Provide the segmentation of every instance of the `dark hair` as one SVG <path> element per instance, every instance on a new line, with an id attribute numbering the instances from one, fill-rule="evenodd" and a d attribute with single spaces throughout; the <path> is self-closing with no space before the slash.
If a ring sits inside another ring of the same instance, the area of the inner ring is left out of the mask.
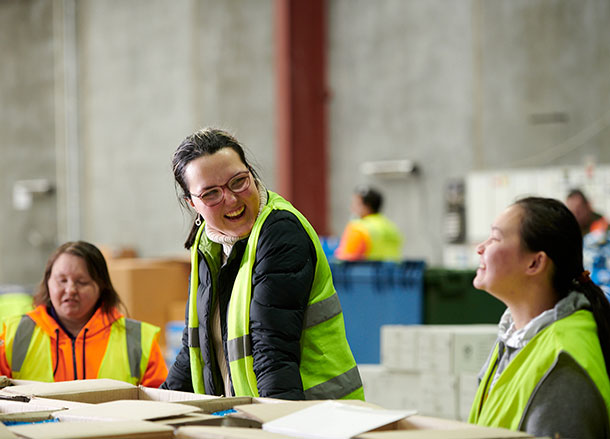
<path id="1" fill-rule="evenodd" d="M 356 189 L 356 193 L 361 199 L 364 205 L 370 208 L 373 213 L 378 213 L 381 209 L 383 202 L 383 197 L 379 191 L 371 187 L 367 186 L 361 186 Z"/>
<path id="2" fill-rule="evenodd" d="M 585 195 L 583 191 L 577 188 L 572 188 L 569 192 L 566 198 L 567 199 L 571 198 L 576 196 L 581 198 L 584 203 L 588 203 L 589 201 L 587 197 Z"/>
<path id="3" fill-rule="evenodd" d="M 252 166 L 248 163 L 243 146 L 229 133 L 220 129 L 208 128 L 204 128 L 190 135 L 183 140 L 174 153 L 172 159 L 172 168 L 174 176 L 178 198 L 181 204 L 188 209 L 186 201 L 191 197 L 185 177 L 185 171 L 188 164 L 192 161 L 202 156 L 211 155 L 225 148 L 231 148 L 237 153 L 241 160 L 256 180 L 259 180 L 258 174 Z M 197 218 L 196 217 L 184 245 L 187 249 L 191 247 L 193 243 L 199 227 L 195 222 Z"/>
<path id="4" fill-rule="evenodd" d="M 34 305 L 50 305 L 51 301 L 48 287 L 48 283 L 52 270 L 54 264 L 61 254 L 65 253 L 80 257 L 85 261 L 88 272 L 92 279 L 97 285 L 100 291 L 99 303 L 104 314 L 109 315 L 114 308 L 122 307 L 125 311 L 125 307 L 111 282 L 109 272 L 104 257 L 98 248 L 93 244 L 83 241 L 71 241 L 63 244 L 54 251 L 49 258 L 46 265 L 43 277 L 34 296 Z"/>
<path id="5" fill-rule="evenodd" d="M 527 249 L 533 252 L 544 251 L 553 262 L 554 266 L 552 282 L 554 288 L 560 299 L 564 297 L 571 291 L 576 291 L 584 294 L 591 304 L 591 310 L 595 318 L 599 338 L 607 368 L 610 372 L 610 304 L 603 291 L 586 276 L 583 276 L 583 244 L 581 231 L 576 219 L 569 209 L 561 202 L 554 199 L 535 197 L 528 197 L 514 203 L 524 209 L 520 229 L 522 242 Z"/>

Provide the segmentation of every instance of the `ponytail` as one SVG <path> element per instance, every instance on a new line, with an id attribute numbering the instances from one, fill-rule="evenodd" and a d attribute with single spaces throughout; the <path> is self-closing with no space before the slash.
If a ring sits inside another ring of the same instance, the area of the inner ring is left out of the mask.
<path id="1" fill-rule="evenodd" d="M 194 243 L 196 236 L 197 233 L 199 229 L 200 225 L 197 224 L 197 220 L 200 216 L 198 214 L 197 217 L 194 221 L 190 231 L 184 244 L 185 247 L 188 251 Z"/>
<path id="2" fill-rule="evenodd" d="M 591 310 L 596 322 L 598 336 L 604 358 L 607 372 L 610 378 L 610 303 L 603 290 L 590 279 L 588 271 L 584 271 L 578 278 L 574 280 L 574 289 L 583 294 L 591 304 Z"/>

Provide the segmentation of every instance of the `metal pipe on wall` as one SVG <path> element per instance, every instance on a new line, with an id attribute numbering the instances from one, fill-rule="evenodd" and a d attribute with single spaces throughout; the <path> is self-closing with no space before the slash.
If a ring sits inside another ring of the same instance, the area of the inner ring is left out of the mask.
<path id="1" fill-rule="evenodd" d="M 57 186 L 57 207 L 58 223 L 57 237 L 59 242 L 81 238 L 81 164 L 78 137 L 78 109 L 77 66 L 76 21 L 76 0 L 55 0 L 53 4 L 54 15 L 55 53 L 55 130 Z"/>

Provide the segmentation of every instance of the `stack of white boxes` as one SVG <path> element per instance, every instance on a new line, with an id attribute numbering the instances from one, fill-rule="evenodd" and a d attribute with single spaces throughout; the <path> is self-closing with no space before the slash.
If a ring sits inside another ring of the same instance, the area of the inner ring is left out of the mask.
<path id="1" fill-rule="evenodd" d="M 367 401 L 378 404 L 386 408 L 401 409 L 417 409 L 419 414 L 466 421 L 475 395 L 478 383 L 477 376 L 486 360 L 496 340 L 497 334 L 497 325 L 386 325 L 381 328 L 381 365 L 359 365 Z"/>

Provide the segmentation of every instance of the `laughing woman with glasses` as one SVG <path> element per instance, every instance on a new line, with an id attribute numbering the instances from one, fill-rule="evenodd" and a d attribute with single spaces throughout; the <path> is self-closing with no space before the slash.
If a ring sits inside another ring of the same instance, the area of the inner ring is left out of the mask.
<path id="1" fill-rule="evenodd" d="M 203 129 L 187 137 L 175 151 L 172 162 L 179 199 L 197 215 L 185 245 L 191 252 L 191 273 L 183 345 L 162 388 L 225 396 L 258 396 L 297 400 L 310 399 L 364 399 L 363 390 L 358 370 L 346 339 L 342 312 L 333 284 L 329 266 L 316 233 L 304 216 L 279 195 L 265 188 L 254 169 L 247 162 L 243 148 L 237 140 L 226 132 L 216 129 Z"/>

